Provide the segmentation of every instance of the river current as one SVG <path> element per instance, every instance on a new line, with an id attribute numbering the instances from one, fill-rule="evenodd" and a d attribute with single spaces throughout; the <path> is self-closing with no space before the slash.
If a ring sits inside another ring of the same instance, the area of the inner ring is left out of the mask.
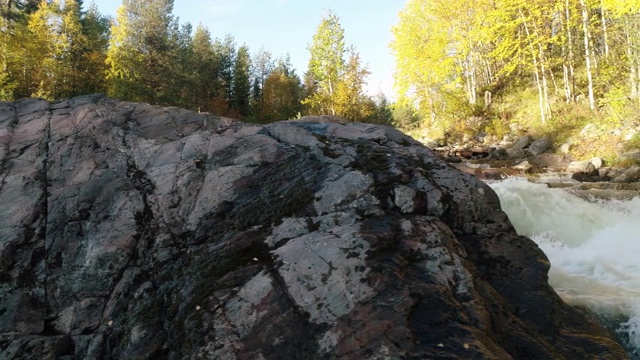
<path id="1" fill-rule="evenodd" d="M 622 343 L 626 345 L 633 359 L 640 358 L 640 196 L 627 200 L 588 200 L 561 189 L 548 188 L 545 184 L 535 184 L 519 178 L 512 178 L 489 184 L 499 196 L 502 207 L 518 233 L 532 238 L 548 257 L 551 264 L 549 281 L 559 295 L 568 303 L 586 306 L 609 328 L 615 332 Z"/>

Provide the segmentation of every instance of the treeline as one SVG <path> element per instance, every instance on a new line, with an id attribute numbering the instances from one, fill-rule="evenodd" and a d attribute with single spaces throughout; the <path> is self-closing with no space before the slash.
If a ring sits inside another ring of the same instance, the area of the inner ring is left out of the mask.
<path id="1" fill-rule="evenodd" d="M 330 12 L 325 15 L 309 48 L 311 55 L 309 70 L 300 78 L 287 55 L 275 57 L 264 47 L 253 54 L 246 45 L 238 45 L 232 35 L 214 38 L 205 26 L 199 24 L 194 30 L 189 23 L 181 24 L 173 14 L 173 0 L 123 0 L 114 19 L 103 16 L 93 4 L 85 11 L 81 0 L 36 1 L 32 0 L 0 0 L 0 65 L 3 70 L 0 76 L 0 101 L 34 96 L 52 99 L 66 98 L 81 94 L 106 92 L 110 96 L 118 99 L 184 107 L 220 115 L 266 122 L 314 113 L 332 114 L 360 121 L 390 122 L 391 116 L 386 98 L 382 96 L 374 100 L 363 93 L 368 73 L 355 48 L 344 45 L 344 31 L 337 16 Z"/>
<path id="2" fill-rule="evenodd" d="M 614 121 L 640 120 L 632 114 L 640 108 L 640 0 L 631 0 L 410 0 L 400 14 L 400 20 L 394 28 L 394 41 L 391 45 L 397 60 L 396 84 L 400 95 L 407 107 L 415 106 L 420 116 L 408 120 L 449 128 L 462 117 L 487 112 L 491 105 L 492 95 L 514 91 L 520 86 L 533 86 L 537 100 L 537 117 L 528 120 L 543 124 L 555 118 L 567 104 L 585 104 L 595 112 L 606 110 L 610 112 Z M 502 114 L 503 120 L 508 121 L 508 115 Z"/>

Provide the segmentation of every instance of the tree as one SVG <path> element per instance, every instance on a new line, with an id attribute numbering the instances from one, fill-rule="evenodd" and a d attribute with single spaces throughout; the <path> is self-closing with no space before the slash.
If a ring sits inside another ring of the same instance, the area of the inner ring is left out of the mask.
<path id="1" fill-rule="evenodd" d="M 173 0 L 151 0 L 145 1 L 123 0 L 123 4 L 118 8 L 116 19 L 111 28 L 112 37 L 107 55 L 109 90 L 109 95 L 118 98 L 137 101 L 145 101 L 163 104 L 174 103 L 176 94 L 175 84 L 182 82 L 175 76 L 181 76 L 183 71 L 180 60 L 180 40 L 185 38 L 172 14 L 173 6 Z"/>
<path id="2" fill-rule="evenodd" d="M 24 21 L 17 21 L 23 14 L 14 6 L 9 3 L 0 11 L 0 100 L 12 100 L 15 94 L 20 92 L 20 86 L 25 74 L 20 71 L 26 54 L 24 48 L 23 44 L 27 44 L 26 27 Z"/>
<path id="3" fill-rule="evenodd" d="M 371 105 L 363 91 L 363 87 L 366 83 L 366 78 L 369 74 L 368 70 L 362 67 L 360 57 L 354 46 L 350 46 L 348 51 L 349 57 L 346 66 L 338 83 L 335 93 L 335 113 L 350 120 L 361 120 L 366 118 L 372 114 L 373 110 Z"/>
<path id="4" fill-rule="evenodd" d="M 191 107 L 200 111 L 212 111 L 212 99 L 219 95 L 220 88 L 218 80 L 219 60 L 214 51 L 211 36 L 208 30 L 200 23 L 196 28 L 192 41 L 191 47 L 193 54 L 191 65 L 192 74 L 191 101 Z"/>
<path id="5" fill-rule="evenodd" d="M 309 46 L 310 56 L 309 67 L 305 77 L 305 86 L 306 96 L 302 103 L 307 106 L 310 113 L 316 113 L 336 115 L 353 120 L 362 120 L 371 114 L 373 110 L 372 101 L 364 95 L 363 90 L 369 71 L 362 66 L 360 57 L 354 46 L 345 49 L 344 31 L 340 24 L 339 19 L 335 13 L 329 12 L 325 16 L 318 27 L 313 37 L 313 43 Z M 349 56 L 345 62 L 345 54 Z"/>
<path id="6" fill-rule="evenodd" d="M 302 95 L 302 88 L 299 77 L 295 73 L 291 65 L 289 56 L 277 60 L 277 63 L 272 71 L 265 80 L 262 92 L 263 96 L 258 108 L 258 120 L 261 122 L 267 122 L 293 118 L 302 111 L 301 97 Z"/>
<path id="7" fill-rule="evenodd" d="M 332 12 L 328 12 L 323 18 L 317 29 L 312 42 L 308 49 L 310 50 L 309 73 L 313 79 L 316 91 L 303 101 L 311 107 L 314 112 L 336 115 L 336 105 L 334 96 L 340 79 L 340 75 L 344 72 L 345 66 L 344 55 L 345 51 L 344 30 L 340 24 L 338 16 Z"/>
<path id="8" fill-rule="evenodd" d="M 261 92 L 264 87 L 265 80 L 273 70 L 274 64 L 272 59 L 272 55 L 266 48 L 261 48 L 254 56 L 252 63 L 253 63 L 254 77 L 254 84 L 252 92 L 253 97 L 254 101 L 258 102 L 262 99 Z"/>
<path id="9" fill-rule="evenodd" d="M 107 89 L 105 76 L 101 75 L 107 72 L 106 58 L 109 42 L 110 19 L 100 13 L 96 5 L 92 2 L 86 13 L 81 18 L 82 32 L 86 40 L 82 44 L 82 59 L 77 66 L 77 70 L 79 74 L 78 87 L 78 93 L 93 93 L 106 92 Z"/>
<path id="10" fill-rule="evenodd" d="M 238 49 L 235 59 L 233 71 L 232 108 L 238 112 L 240 116 L 247 116 L 250 111 L 250 104 L 249 100 L 251 92 L 251 61 L 248 46 L 244 45 Z"/>
<path id="11" fill-rule="evenodd" d="M 26 47 L 24 68 L 29 70 L 25 71 L 26 74 L 25 83 L 27 89 L 33 91 L 28 95 L 51 99 L 56 96 L 56 82 L 61 74 L 60 67 L 56 60 L 60 58 L 67 49 L 68 45 L 60 33 L 54 27 L 60 22 L 55 19 L 59 13 L 59 3 L 56 1 L 49 3 L 43 0 L 36 11 L 29 15 L 28 20 L 27 29 L 30 40 Z"/>
<path id="12" fill-rule="evenodd" d="M 228 33 L 223 40 L 216 38 L 213 42 L 213 49 L 216 62 L 216 71 L 217 77 L 216 84 L 215 97 L 211 100 L 210 105 L 211 111 L 219 115 L 234 116 L 238 115 L 235 111 L 231 111 L 232 107 L 234 66 L 236 54 L 236 46 L 234 37 Z"/>
<path id="13" fill-rule="evenodd" d="M 452 108 L 446 104 L 447 92 L 453 92 L 454 96 L 463 97 L 462 89 L 458 86 L 460 79 L 460 71 L 456 64 L 455 49 L 451 42 L 453 26 L 447 26 L 448 12 L 441 13 L 437 11 L 438 6 L 447 6 L 446 2 L 441 0 L 437 1 L 412 0 L 408 2 L 404 9 L 399 13 L 399 23 L 391 30 L 394 34 L 394 39 L 390 46 L 396 58 L 395 86 L 402 101 L 410 102 L 414 100 L 418 103 L 418 107 L 425 115 L 431 125 L 436 125 L 440 116 L 444 116 L 445 109 Z"/>

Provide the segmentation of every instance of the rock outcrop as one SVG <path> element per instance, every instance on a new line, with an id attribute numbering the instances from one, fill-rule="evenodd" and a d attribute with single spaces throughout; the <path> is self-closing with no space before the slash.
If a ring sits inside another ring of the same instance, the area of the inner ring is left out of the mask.
<path id="1" fill-rule="evenodd" d="M 372 125 L 288 121 L 258 126 L 178 109 L 115 101 L 94 95 L 52 103 L 31 99 L 0 105 L 0 359 L 368 359 L 433 358 L 544 359 L 625 358 L 624 352 L 599 325 L 563 302 L 547 284 L 548 260 L 530 239 L 516 235 L 492 190 L 469 174 L 461 173 L 437 158 L 431 151 L 392 128 Z"/>

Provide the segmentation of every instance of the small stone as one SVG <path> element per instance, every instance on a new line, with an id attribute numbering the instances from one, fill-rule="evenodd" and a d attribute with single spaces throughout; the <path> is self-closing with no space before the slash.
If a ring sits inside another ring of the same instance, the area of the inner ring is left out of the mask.
<path id="1" fill-rule="evenodd" d="M 526 171 L 525 172 L 531 169 L 532 167 L 532 165 L 526 160 L 512 167 L 515 169 L 518 170 Z"/>

